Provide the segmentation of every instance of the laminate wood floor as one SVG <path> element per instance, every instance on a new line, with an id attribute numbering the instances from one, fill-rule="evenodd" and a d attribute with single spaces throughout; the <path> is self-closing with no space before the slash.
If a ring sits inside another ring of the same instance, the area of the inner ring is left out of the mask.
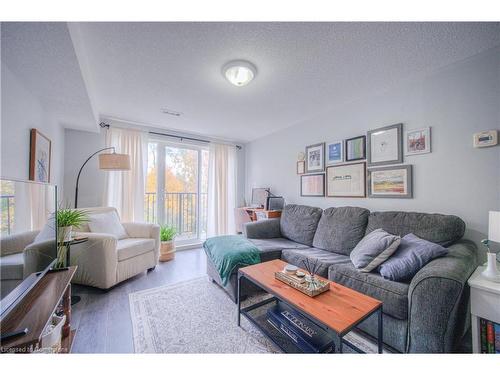
<path id="1" fill-rule="evenodd" d="M 159 263 L 154 270 L 148 273 L 144 273 L 123 282 L 106 292 L 95 288 L 73 285 L 73 294 L 78 295 L 83 299 L 72 307 L 72 328 L 77 330 L 72 349 L 72 353 L 132 353 L 134 352 L 128 293 L 176 283 L 206 275 L 206 257 L 204 251 L 200 248 L 177 252 L 174 260 L 164 263 Z"/>

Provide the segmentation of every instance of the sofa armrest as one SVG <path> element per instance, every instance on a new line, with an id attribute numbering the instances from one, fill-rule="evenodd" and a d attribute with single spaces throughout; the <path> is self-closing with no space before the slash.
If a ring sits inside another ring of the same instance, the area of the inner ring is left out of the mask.
<path id="1" fill-rule="evenodd" d="M 129 237 L 136 238 L 151 238 L 155 240 L 155 259 L 158 259 L 159 255 L 160 247 L 160 226 L 156 224 L 146 223 L 129 222 L 127 223 L 122 223 Z"/>
<path id="2" fill-rule="evenodd" d="M 253 222 L 245 223 L 244 228 L 244 233 L 245 237 L 252 239 L 261 239 L 276 238 L 281 237 L 280 224 L 280 218 L 274 219 L 269 219 L 257 221 Z"/>
<path id="3" fill-rule="evenodd" d="M 472 241 L 463 240 L 449 247 L 449 253 L 444 257 L 438 258 L 430 262 L 415 275 L 410 284 L 408 295 L 409 300 L 408 333 L 407 352 L 420 352 L 447 353 L 451 352 L 456 348 L 468 327 L 469 292 L 467 281 L 477 266 L 477 248 Z"/>
<path id="4" fill-rule="evenodd" d="M 36 236 L 38 235 L 39 231 L 28 231 L 20 233 L 4 236 L 0 241 L 0 255 L 3 256 L 19 253 L 23 252 L 24 249 L 34 241 Z"/>
<path id="5" fill-rule="evenodd" d="M 84 232 L 75 232 L 74 236 L 81 236 L 88 237 L 88 241 L 71 246 L 70 251 L 70 261 L 71 265 L 77 265 L 78 269 L 73 279 L 74 283 L 79 283 L 103 289 L 107 289 L 116 284 L 118 259 L 117 248 L 118 241 L 116 237 L 106 233 Z"/>

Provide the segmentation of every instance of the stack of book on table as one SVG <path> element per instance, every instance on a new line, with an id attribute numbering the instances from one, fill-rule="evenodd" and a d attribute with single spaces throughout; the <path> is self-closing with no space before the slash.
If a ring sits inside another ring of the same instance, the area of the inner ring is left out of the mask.
<path id="1" fill-rule="evenodd" d="M 299 349 L 306 353 L 324 353 L 333 352 L 335 347 L 333 339 L 327 332 L 316 324 L 285 304 L 280 302 L 267 311 L 267 320 L 273 327 L 292 340 Z"/>
<path id="2" fill-rule="evenodd" d="M 500 324 L 481 318 L 480 321 L 481 343 L 481 353 L 500 353 Z"/>

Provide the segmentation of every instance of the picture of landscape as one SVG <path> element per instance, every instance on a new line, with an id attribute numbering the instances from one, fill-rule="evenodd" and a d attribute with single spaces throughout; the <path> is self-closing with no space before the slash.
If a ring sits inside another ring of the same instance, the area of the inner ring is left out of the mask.
<path id="1" fill-rule="evenodd" d="M 412 165 L 404 165 L 406 166 L 392 167 L 386 167 L 373 169 L 369 169 L 368 176 L 369 197 L 398 198 L 412 198 Z"/>

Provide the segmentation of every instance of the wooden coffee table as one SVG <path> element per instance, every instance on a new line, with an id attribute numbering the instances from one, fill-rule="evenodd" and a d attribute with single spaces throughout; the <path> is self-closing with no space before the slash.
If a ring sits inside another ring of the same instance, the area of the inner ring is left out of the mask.
<path id="1" fill-rule="evenodd" d="M 275 278 L 275 272 L 282 270 L 287 263 L 280 260 L 274 260 L 238 269 L 238 314 L 237 322 L 239 327 L 241 314 L 245 317 L 285 352 L 292 351 L 289 346 L 269 334 L 269 330 L 264 327 L 261 320 L 257 319 L 252 313 L 258 308 L 263 309 L 267 305 L 272 306 L 279 301 L 284 302 L 292 307 L 327 331 L 337 337 L 336 351 L 342 353 L 345 344 L 357 352 L 363 353 L 363 351 L 345 339 L 345 335 L 362 322 L 374 314 L 378 314 L 378 335 L 377 339 L 378 353 L 382 353 L 383 347 L 383 335 L 382 302 L 359 292 L 330 281 L 330 290 L 315 297 L 310 297 L 304 294 Z M 273 296 L 270 298 L 242 309 L 240 296 L 242 279 L 246 279 Z"/>

